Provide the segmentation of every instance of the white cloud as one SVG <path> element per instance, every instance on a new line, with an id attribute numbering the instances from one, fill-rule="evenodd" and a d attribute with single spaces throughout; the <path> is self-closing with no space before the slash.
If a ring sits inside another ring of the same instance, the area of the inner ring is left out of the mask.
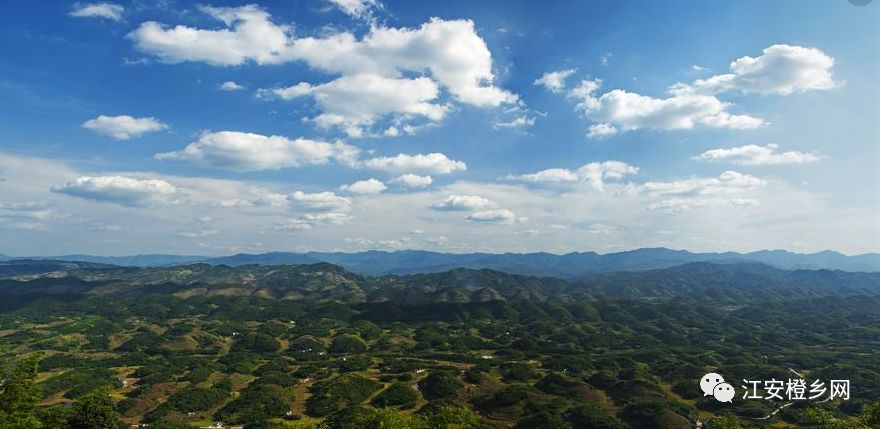
<path id="1" fill-rule="evenodd" d="M 607 52 L 600 57 L 600 64 L 604 67 L 609 65 L 611 57 L 613 56 L 613 52 Z"/>
<path id="2" fill-rule="evenodd" d="M 801 250 L 814 251 L 831 248 L 854 254 L 875 251 L 876 209 L 868 202 L 861 205 L 842 207 L 838 199 L 794 181 L 789 185 L 781 176 L 754 188 L 724 195 L 680 194 L 653 195 L 634 186 L 606 183 L 606 193 L 591 192 L 589 182 L 573 182 L 559 193 L 518 183 L 455 181 L 408 192 L 388 192 L 351 201 L 358 205 L 340 210 L 317 210 L 292 202 L 290 180 L 256 182 L 198 177 L 166 176 L 154 173 L 80 171 L 73 163 L 0 153 L 0 195 L 7 204 L 34 202 L 19 209 L 51 210 L 55 215 L 45 220 L 20 218 L 0 222 L 0 247 L 8 254 L 30 255 L 43 254 L 48 247 L 60 254 L 81 253 L 127 254 L 142 253 L 214 254 L 250 250 L 288 249 L 294 251 L 349 251 L 357 249 L 344 238 L 362 236 L 366 230 L 377 247 L 380 241 L 401 240 L 417 228 L 426 233 L 412 236 L 411 247 L 431 246 L 426 240 L 431 237 L 447 237 L 443 249 L 452 252 L 517 252 L 548 251 L 556 253 L 589 250 L 602 252 L 656 246 L 703 251 L 729 250 L 746 251 L 805 243 Z M 49 191 L 52 186 L 74 181 L 77 177 L 120 175 L 140 180 L 159 179 L 175 185 L 181 192 L 167 200 L 181 203 L 134 209 L 114 204 L 102 204 Z M 454 212 L 433 211 L 427 206 L 450 195 L 478 195 L 499 205 L 474 211 L 504 208 L 516 213 L 517 222 L 528 216 L 528 223 L 514 223 L 509 234 L 500 234 L 497 228 L 464 219 L 472 211 Z M 298 232 L 293 242 L 288 234 L 272 233 L 272 226 L 292 218 L 311 224 Z M 690 210 L 661 209 L 662 201 L 674 199 L 733 200 L 722 205 L 688 201 Z M 211 246 L 200 247 L 201 239 L 180 240 L 178 231 L 213 229 L 221 232 L 205 239 Z M 530 228 L 541 232 L 525 241 L 515 233 Z M 97 234 L 95 225 L 115 225 L 117 232 Z M 213 203 L 238 199 L 253 204 L 221 205 Z M 209 224 L 198 224 L 195 220 L 208 215 L 215 220 Z M 757 205 L 736 199 L 761 201 Z M 833 222 L 838 228 L 823 228 Z M 663 177 L 653 181 L 671 182 Z"/>
<path id="3" fill-rule="evenodd" d="M 709 69 L 695 64 L 691 66 L 691 70 L 695 72 L 699 72 L 706 71 Z"/>
<path id="4" fill-rule="evenodd" d="M 248 5 L 236 8 L 214 7 L 200 7 L 201 11 L 224 23 L 227 28 L 212 30 L 199 29 L 180 25 L 169 27 L 153 21 L 145 22 L 126 36 L 135 43 L 135 47 L 142 52 L 156 56 L 163 62 L 178 63 L 187 61 L 200 62 L 221 66 L 240 65 L 249 60 L 262 64 L 284 62 L 282 55 L 288 47 L 290 26 L 273 24 L 270 19 L 270 15 L 257 5 Z"/>
<path id="5" fill-rule="evenodd" d="M 275 224 L 272 229 L 279 231 L 298 231 L 309 230 L 313 227 L 311 223 L 303 219 L 297 218 L 283 220 Z"/>
<path id="6" fill-rule="evenodd" d="M 839 83 L 834 81 L 831 71 L 835 60 L 818 49 L 786 45 L 775 45 L 765 48 L 762 55 L 755 58 L 746 56 L 733 61 L 730 66 L 730 73 L 717 75 L 688 84 L 679 83 L 669 87 L 667 97 L 653 97 L 616 88 L 601 95 L 596 94 L 602 82 L 598 79 L 582 81 L 581 85 L 569 92 L 569 96 L 578 101 L 577 109 L 593 122 L 588 131 L 588 137 L 601 138 L 618 132 L 642 129 L 677 130 L 691 129 L 699 126 L 734 129 L 753 129 L 766 124 L 765 120 L 745 114 L 734 114 L 730 112 L 732 104 L 719 99 L 718 95 L 735 90 L 745 94 L 773 94 L 784 95 L 815 90 L 826 90 L 838 87 Z M 699 66 L 692 66 L 692 71 L 706 70 Z"/>
<path id="7" fill-rule="evenodd" d="M 728 161 L 735 164 L 748 165 L 796 164 L 806 163 L 818 161 L 820 157 L 814 154 L 795 151 L 783 152 L 779 153 L 775 150 L 779 148 L 777 144 L 769 144 L 765 146 L 753 145 L 746 145 L 727 149 L 723 148 L 708 150 L 692 158 L 696 160 L 707 161 Z"/>
<path id="8" fill-rule="evenodd" d="M 343 12 L 355 18 L 369 20 L 373 20 L 373 11 L 383 9 L 383 5 L 378 0 L 326 0 L 332 4 Z"/>
<path id="9" fill-rule="evenodd" d="M 711 95 L 687 94 L 674 95 L 666 98 L 655 98 L 619 89 L 612 90 L 597 97 L 593 94 L 602 82 L 598 81 L 584 81 L 571 95 L 580 99 L 578 107 L 588 118 L 596 123 L 589 128 L 589 137 L 600 137 L 609 135 L 619 131 L 628 131 L 646 128 L 666 130 L 691 129 L 698 125 L 720 128 L 747 129 L 759 127 L 764 124 L 764 120 L 746 115 L 734 115 L 728 112 L 730 105 Z"/>
<path id="10" fill-rule="evenodd" d="M 592 138 L 601 138 L 607 136 L 612 135 L 617 133 L 617 129 L 613 126 L 607 123 L 597 123 L 592 125 L 588 127 L 587 137 Z"/>
<path id="11" fill-rule="evenodd" d="M 307 214 L 298 218 L 286 219 L 275 224 L 272 229 L 278 231 L 303 231 L 310 230 L 317 225 L 342 225 L 351 219 L 347 214 L 336 212 L 327 212 L 329 213 Z"/>
<path id="12" fill-rule="evenodd" d="M 351 219 L 351 217 L 345 213 L 335 212 L 327 212 L 329 213 L 306 214 L 303 219 L 313 224 L 326 224 L 341 225 Z"/>
<path id="13" fill-rule="evenodd" d="M 144 180 L 121 176 L 84 176 L 65 184 L 52 187 L 51 191 L 75 197 L 101 202 L 108 202 L 130 207 L 147 205 L 160 202 L 171 202 L 181 192 L 178 188 L 165 180 L 153 179 Z"/>
<path id="14" fill-rule="evenodd" d="M 494 209 L 492 210 L 484 210 L 473 213 L 467 216 L 466 219 L 475 222 L 484 223 L 507 224 L 514 223 L 517 219 L 516 215 L 512 211 L 505 209 Z"/>
<path id="15" fill-rule="evenodd" d="M 339 188 L 342 190 L 357 194 L 378 194 L 387 189 L 387 186 L 382 182 L 376 179 L 370 178 L 371 179 L 362 180 L 349 184 L 343 185 Z"/>
<path id="16" fill-rule="evenodd" d="M 706 196 L 725 195 L 745 192 L 766 186 L 767 182 L 763 179 L 733 171 L 726 171 L 716 178 L 697 177 L 671 182 L 646 182 L 640 186 L 641 190 L 651 195 L 657 196 L 668 195 L 685 195 Z"/>
<path id="17" fill-rule="evenodd" d="M 190 61 L 203 62 L 215 65 L 239 65 L 247 61 L 253 61 L 259 64 L 275 64 L 293 61 L 304 61 L 312 66 L 326 71 L 344 74 L 372 73 L 388 77 L 400 77 L 402 72 L 430 72 L 431 77 L 447 88 L 459 101 L 476 106 L 493 106 L 517 101 L 517 96 L 492 85 L 493 78 L 491 53 L 470 20 L 446 20 L 435 18 L 416 29 L 375 26 L 359 41 L 349 32 L 338 33 L 321 38 L 293 38 L 290 27 L 273 23 L 269 14 L 258 6 L 251 5 L 235 8 L 202 7 L 204 12 L 224 23 L 228 28 L 213 30 L 198 29 L 181 25 L 170 28 L 155 22 L 146 22 L 128 36 L 139 50 L 157 56 L 160 60 L 171 63 Z"/>
<path id="18" fill-rule="evenodd" d="M 486 198 L 475 195 L 452 195 L 443 200 L 433 203 L 430 207 L 431 209 L 439 211 L 468 211 L 488 208 L 497 207 L 496 203 Z"/>
<path id="19" fill-rule="evenodd" d="M 525 175 L 509 175 L 504 178 L 511 180 L 538 183 L 564 183 L 587 182 L 597 191 L 604 191 L 604 185 L 606 180 L 611 179 L 615 180 L 620 179 L 625 175 L 632 174 L 638 174 L 639 168 L 619 161 L 606 161 L 604 162 L 594 162 L 586 164 L 575 171 L 561 168 L 552 168 Z"/>
<path id="20" fill-rule="evenodd" d="M 542 85 L 548 90 L 554 93 L 558 93 L 565 88 L 565 80 L 570 76 L 576 72 L 576 69 L 566 69 L 557 71 L 547 72 L 533 82 L 534 85 Z"/>
<path id="21" fill-rule="evenodd" d="M 378 119 L 391 114 L 399 122 L 417 117 L 436 122 L 442 120 L 448 110 L 447 106 L 431 103 L 439 96 L 439 88 L 434 81 L 426 77 L 412 79 L 398 78 L 389 78 L 373 74 L 358 74 L 339 78 L 328 83 L 313 86 L 305 82 L 286 88 L 282 88 L 270 91 L 276 96 L 286 99 L 312 95 L 323 113 L 310 119 L 321 128 L 339 128 L 351 137 L 361 137 Z"/>
<path id="22" fill-rule="evenodd" d="M 334 159 L 347 164 L 355 162 L 359 149 L 341 142 L 330 143 L 300 138 L 292 140 L 282 136 L 266 136 L 258 134 L 233 131 L 204 132 L 196 142 L 190 143 L 183 150 L 156 154 L 156 159 L 163 160 L 167 159 L 188 161 L 200 166 L 219 169 L 225 169 L 242 172 L 283 169 L 311 164 L 325 164 Z"/>
<path id="23" fill-rule="evenodd" d="M 391 180 L 392 183 L 407 187 L 413 188 L 424 187 L 430 186 L 433 182 L 432 176 L 423 176 L 412 174 L 403 174 Z"/>
<path id="24" fill-rule="evenodd" d="M 409 173 L 444 174 L 449 174 L 459 170 L 463 171 L 466 170 L 466 164 L 461 161 L 452 160 L 442 153 L 430 153 L 428 154 L 419 154 L 413 155 L 401 154 L 391 157 L 378 157 L 369 159 L 363 162 L 363 165 L 369 168 L 388 172 Z"/>
<path id="25" fill-rule="evenodd" d="M 221 90 L 226 91 L 235 91 L 244 90 L 245 88 L 246 87 L 233 81 L 224 81 L 219 87 Z"/>
<path id="26" fill-rule="evenodd" d="M 706 207 L 729 206 L 741 207 L 746 206 L 754 206 L 759 205 L 759 201 L 755 199 L 745 198 L 732 198 L 728 199 L 716 198 L 675 198 L 664 200 L 650 204 L 649 209 L 654 210 L 666 210 L 676 212 L 692 209 Z"/>
<path id="27" fill-rule="evenodd" d="M 27 200 L 26 202 L 0 202 L 0 222 L 10 223 L 41 223 L 50 219 L 57 215 L 44 204 Z"/>
<path id="28" fill-rule="evenodd" d="M 730 63 L 730 73 L 717 75 L 704 79 L 700 79 L 689 85 L 680 84 L 673 87 L 676 92 L 719 93 L 730 91 L 738 91 L 745 93 L 788 95 L 793 93 L 817 90 L 829 90 L 838 87 L 839 83 L 834 81 L 831 70 L 835 60 L 819 49 L 791 45 L 777 44 L 764 49 L 761 56 L 756 57 L 744 56 Z"/>
<path id="29" fill-rule="evenodd" d="M 96 3 L 82 4 L 76 3 L 70 13 L 70 16 L 83 18 L 86 17 L 93 17 L 109 19 L 116 21 L 120 21 L 124 12 L 124 7 L 121 5 L 110 3 Z"/>
<path id="30" fill-rule="evenodd" d="M 289 195 L 288 199 L 296 207 L 304 210 L 325 211 L 345 211 L 350 208 L 351 202 L 349 199 L 328 191 L 316 193 L 307 193 L 300 191 L 296 191 Z"/>
<path id="31" fill-rule="evenodd" d="M 118 140 L 127 140 L 149 132 L 154 132 L 168 129 L 167 125 L 152 117 L 136 118 L 127 115 L 113 116 L 100 115 L 96 118 L 86 121 L 81 125 L 85 128 L 100 134 L 106 135 Z"/>
<path id="32" fill-rule="evenodd" d="M 532 127 L 534 124 L 536 119 L 535 117 L 519 116 L 510 121 L 506 122 L 497 122 L 493 124 L 494 129 L 507 128 L 514 128 L 516 129 L 528 127 Z"/>
<path id="33" fill-rule="evenodd" d="M 300 60 L 314 68 L 342 76 L 333 81 L 321 84 L 306 83 L 276 91 L 275 95 L 288 97 L 312 94 L 322 108 L 331 106 L 314 119 L 318 125 L 333 126 L 354 123 L 358 129 L 366 125 L 364 117 L 392 114 L 403 116 L 414 114 L 435 121 L 442 119 L 443 107 L 429 102 L 438 97 L 441 86 L 458 102 L 478 107 L 491 107 L 518 102 L 518 96 L 494 85 L 491 54 L 471 20 L 446 20 L 434 18 L 417 28 L 390 28 L 375 24 L 360 40 L 349 31 L 320 37 L 295 38 L 291 26 L 273 23 L 270 14 L 258 6 L 251 5 L 235 8 L 202 7 L 202 11 L 224 23 L 225 29 L 201 29 L 181 25 L 170 27 L 154 22 L 146 22 L 128 35 L 139 51 L 156 56 L 165 63 L 202 62 L 219 66 L 233 66 L 251 61 L 261 64 L 278 64 Z M 378 93 L 391 102 L 387 107 L 371 102 L 371 98 Z M 346 110 L 346 102 L 355 99 L 352 112 Z M 346 132 L 355 129 L 342 127 Z"/>
<path id="34" fill-rule="evenodd" d="M 219 234 L 221 232 L 214 229 L 191 229 L 187 230 L 179 231 L 178 235 L 184 238 L 202 238 L 210 236 Z"/>

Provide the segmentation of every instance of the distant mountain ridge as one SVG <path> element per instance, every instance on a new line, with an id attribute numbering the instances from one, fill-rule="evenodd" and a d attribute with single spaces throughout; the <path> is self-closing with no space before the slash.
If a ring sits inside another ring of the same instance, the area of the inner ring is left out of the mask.
<path id="1" fill-rule="evenodd" d="M 398 305 L 418 305 L 434 303 L 457 303 L 570 301 L 585 296 L 645 300 L 660 300 L 685 304 L 689 302 L 711 302 L 718 305 L 739 305 L 750 302 L 778 302 L 800 299 L 858 296 L 880 297 L 880 273 L 855 273 L 831 270 L 784 270 L 757 263 L 723 264 L 696 262 L 665 269 L 588 274 L 574 279 L 517 275 L 486 269 L 457 268 L 446 272 L 405 275 L 366 276 L 349 272 L 343 268 L 326 262 L 304 265 L 249 265 L 239 266 L 196 264 L 165 267 L 124 267 L 51 261 L 44 264 L 49 271 L 42 274 L 32 273 L 41 264 L 30 261 L 9 261 L 7 276 L 0 276 L 0 303 L 56 296 L 77 299 L 92 296 L 139 298 L 151 296 L 172 295 L 179 298 L 210 297 L 251 297 L 264 299 L 314 302 L 387 303 Z"/>
<path id="2" fill-rule="evenodd" d="M 127 266 L 170 266 L 197 263 L 234 266 L 249 265 L 298 265 L 325 262 L 340 266 L 351 272 L 364 275 L 411 274 L 445 272 L 456 268 L 489 269 L 515 274 L 572 278 L 586 274 L 621 271 L 640 271 L 667 268 L 694 262 L 733 263 L 761 263 L 782 269 L 828 269 L 855 272 L 880 272 L 880 254 L 876 253 L 849 256 L 833 251 L 825 251 L 809 254 L 802 254 L 781 250 L 765 250 L 743 254 L 735 252 L 700 253 L 662 248 L 643 248 L 634 250 L 607 254 L 592 252 L 576 252 L 560 255 L 549 253 L 471 253 L 461 254 L 414 250 L 406 250 L 390 252 L 374 250 L 354 253 L 330 252 L 273 252 L 258 254 L 240 254 L 218 257 L 171 255 L 141 255 L 122 257 L 109 257 L 82 255 L 67 255 L 48 258 L 30 258 L 86 262 Z"/>

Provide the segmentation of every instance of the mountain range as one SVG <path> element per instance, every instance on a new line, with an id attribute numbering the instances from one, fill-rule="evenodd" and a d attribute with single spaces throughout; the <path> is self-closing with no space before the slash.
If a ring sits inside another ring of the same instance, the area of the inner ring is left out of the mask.
<path id="1" fill-rule="evenodd" d="M 63 255 L 51 257 L 14 258 L 0 255 L 0 260 L 31 259 L 48 259 L 125 266 L 148 267 L 183 265 L 197 263 L 234 266 L 251 265 L 298 265 L 325 262 L 340 266 L 353 273 L 376 276 L 390 274 L 409 274 L 442 272 L 457 268 L 490 269 L 515 274 L 572 278 L 591 273 L 626 271 L 640 271 L 672 267 L 693 262 L 734 263 L 761 263 L 782 269 L 827 269 L 857 272 L 880 272 L 880 253 L 871 253 L 849 256 L 832 251 L 803 254 L 780 250 L 765 250 L 748 253 L 727 252 L 715 253 L 700 253 L 662 248 L 643 248 L 634 250 L 607 254 L 592 252 L 577 252 L 565 254 L 539 253 L 443 253 L 419 250 L 385 251 L 369 251 L 353 253 L 331 252 L 273 252 L 258 254 L 240 254 L 218 257 L 154 254 L 116 257 L 84 255 Z"/>
<path id="2" fill-rule="evenodd" d="M 860 296 L 880 296 L 880 273 L 864 273 L 833 270 L 784 270 L 757 263 L 726 263 L 693 262 L 674 267 L 650 270 L 587 274 L 569 279 L 512 274 L 488 269 L 458 268 L 439 273 L 372 276 L 360 275 L 326 262 L 304 265 L 250 265 L 238 266 L 198 264 L 163 267 L 118 267 L 99 264 L 43 260 L 19 260 L 0 263 L 0 301 L 13 301 L 50 296 L 63 297 L 102 296 L 139 299 L 146 296 L 205 297 L 252 297 L 265 299 L 316 302 L 335 301 L 349 303 L 392 303 L 396 305 L 416 305 L 436 303 L 517 302 L 569 301 L 579 296 L 645 300 L 669 300 L 682 304 L 692 300 L 720 305 L 739 305 L 750 302 L 788 301 L 794 299 Z"/>

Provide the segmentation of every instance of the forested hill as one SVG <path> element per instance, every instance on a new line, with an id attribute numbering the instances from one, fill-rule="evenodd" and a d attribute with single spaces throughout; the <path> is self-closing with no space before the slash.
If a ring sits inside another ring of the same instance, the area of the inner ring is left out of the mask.
<path id="1" fill-rule="evenodd" d="M 692 262 L 737 263 L 762 263 L 783 269 L 833 269 L 856 272 L 880 272 L 880 254 L 872 253 L 850 256 L 832 251 L 803 254 L 779 250 L 769 250 L 747 253 L 728 252 L 714 253 L 699 253 L 661 248 L 643 248 L 634 250 L 605 254 L 593 252 L 575 252 L 561 255 L 548 253 L 474 253 L 458 254 L 416 250 L 386 251 L 369 251 L 353 253 L 331 252 L 309 252 L 305 253 L 273 252 L 258 254 L 241 254 L 219 257 L 169 255 L 144 255 L 116 257 L 81 255 L 70 255 L 38 259 L 51 259 L 88 262 L 126 266 L 167 266 L 200 263 L 235 266 L 250 265 L 298 265 L 326 262 L 341 266 L 354 273 L 370 275 L 433 273 L 444 272 L 457 268 L 488 269 L 517 274 L 571 278 L 590 273 L 648 270 L 672 267 Z M 0 256 L 0 260 L 13 258 Z"/>
<path id="2" fill-rule="evenodd" d="M 567 300 L 584 296 L 655 300 L 693 300 L 729 303 L 838 296 L 880 296 L 880 273 L 855 273 L 827 270 L 784 270 L 757 263 L 721 264 L 699 262 L 656 270 L 589 274 L 572 279 L 518 275 L 491 270 L 459 268 L 440 273 L 406 275 L 362 276 L 330 263 L 270 266 L 255 265 L 237 266 L 198 264 L 170 267 L 137 268 L 52 261 L 5 262 L 0 268 L 0 294 L 10 296 L 73 295 L 123 296 L 127 297 L 165 294 L 185 298 L 200 296 L 249 296 L 271 299 L 316 301 L 363 302 L 392 302 L 402 304 L 446 302 L 456 303 L 527 300 Z"/>

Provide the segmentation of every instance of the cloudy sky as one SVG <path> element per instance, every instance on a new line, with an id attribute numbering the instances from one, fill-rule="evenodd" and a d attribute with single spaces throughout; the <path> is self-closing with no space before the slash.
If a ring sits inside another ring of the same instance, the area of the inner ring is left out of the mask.
<path id="1" fill-rule="evenodd" d="M 832 249 L 848 253 L 880 251 L 880 17 L 880 2 L 857 6 L 846 0 L 815 2 L 470 1 L 288 0 L 254 4 L 220 1 L 196 5 L 181 1 L 97 3 L 11 1 L 0 3 L 0 253 L 12 255 L 179 253 L 212 255 L 242 252 L 416 248 L 451 252 L 614 251 L 657 246 L 703 251 L 781 249 L 804 252 Z"/>

